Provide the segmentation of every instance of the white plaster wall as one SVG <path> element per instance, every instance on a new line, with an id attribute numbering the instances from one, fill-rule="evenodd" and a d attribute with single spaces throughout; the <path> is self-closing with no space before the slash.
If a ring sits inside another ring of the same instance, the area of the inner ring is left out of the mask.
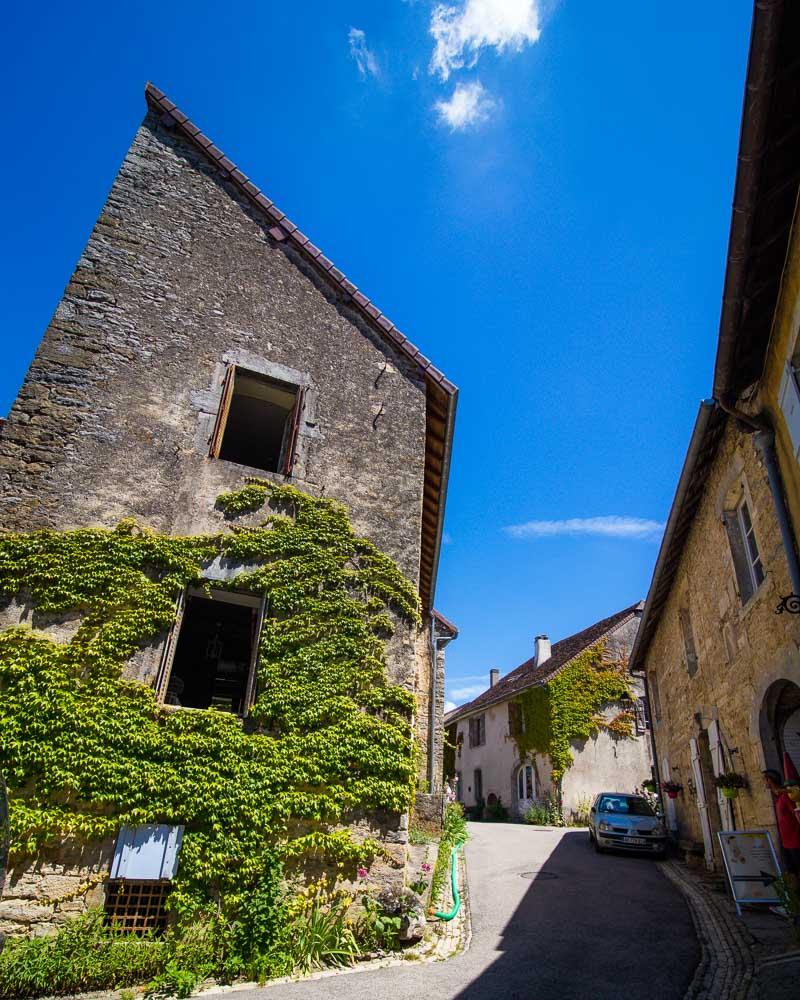
<path id="1" fill-rule="evenodd" d="M 484 801 L 492 793 L 498 796 L 507 807 L 513 811 L 516 806 L 516 795 L 515 786 L 518 757 L 515 743 L 509 735 L 507 702 L 486 708 L 486 742 L 482 747 L 469 748 L 469 720 L 465 718 L 458 722 L 458 736 L 463 739 L 460 759 L 456 755 L 456 770 L 461 776 L 461 800 L 466 807 L 476 805 L 473 772 L 477 767 L 482 771 Z"/>
<path id="2" fill-rule="evenodd" d="M 631 739 L 614 739 L 606 730 L 582 743 L 574 743 L 572 747 L 574 762 L 564 775 L 562 786 L 564 816 L 568 819 L 578 808 L 582 798 L 593 799 L 598 792 L 608 791 L 633 792 L 643 781 L 651 776 L 651 761 L 650 742 L 647 734 Z M 621 705 L 610 705 L 603 712 L 605 719 L 612 719 L 621 709 Z"/>

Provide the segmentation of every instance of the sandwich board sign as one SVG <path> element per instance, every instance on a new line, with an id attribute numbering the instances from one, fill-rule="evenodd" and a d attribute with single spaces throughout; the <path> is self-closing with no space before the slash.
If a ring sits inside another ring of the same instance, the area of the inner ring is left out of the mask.
<path id="1" fill-rule="evenodd" d="M 721 831 L 718 834 L 722 855 L 737 913 L 741 915 L 741 903 L 774 905 L 779 902 L 774 882 L 782 873 L 769 830 Z"/>

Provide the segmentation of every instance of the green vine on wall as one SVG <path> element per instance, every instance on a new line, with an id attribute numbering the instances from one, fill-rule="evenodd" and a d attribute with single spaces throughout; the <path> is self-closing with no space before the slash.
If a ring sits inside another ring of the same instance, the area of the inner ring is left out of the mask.
<path id="1" fill-rule="evenodd" d="M 622 711 L 607 723 L 599 713 L 604 706 L 633 695 L 627 675 L 627 661 L 608 658 L 605 641 L 601 641 L 578 655 L 545 684 L 527 689 L 518 698 L 522 715 L 522 728 L 513 734 L 521 762 L 537 754 L 547 754 L 551 760 L 553 780 L 559 782 L 573 761 L 571 743 L 596 736 L 601 729 L 606 729 L 616 738 L 633 738 L 633 714 Z"/>
<path id="2" fill-rule="evenodd" d="M 230 919 L 251 903 L 275 860 L 316 855 L 351 866 L 380 849 L 376 842 L 357 843 L 339 825 L 352 815 L 370 811 L 403 812 L 410 802 L 416 770 L 412 727 L 413 695 L 386 679 L 385 638 L 398 622 L 419 623 L 418 596 L 393 561 L 353 531 L 344 506 L 330 499 L 313 498 L 293 488 L 252 479 L 242 490 L 221 495 L 217 503 L 229 519 L 265 508 L 263 521 L 213 535 L 185 537 L 160 536 L 126 519 L 113 530 L 99 528 L 0 535 L 0 598 L 30 601 L 38 614 L 78 614 L 80 623 L 71 641 L 61 643 L 24 625 L 0 632 L 0 762 L 11 798 L 12 862 L 36 855 L 71 836 L 90 842 L 115 835 L 121 824 L 163 823 L 186 824 L 181 860 L 169 902 L 183 920 L 210 911 Z M 235 587 L 266 596 L 269 610 L 260 638 L 257 698 L 248 723 L 222 710 L 182 711 L 159 706 L 151 686 L 125 677 L 125 663 L 148 642 L 159 641 L 174 621 L 176 596 L 186 585 L 201 583 L 204 566 L 219 555 L 248 565 Z"/>

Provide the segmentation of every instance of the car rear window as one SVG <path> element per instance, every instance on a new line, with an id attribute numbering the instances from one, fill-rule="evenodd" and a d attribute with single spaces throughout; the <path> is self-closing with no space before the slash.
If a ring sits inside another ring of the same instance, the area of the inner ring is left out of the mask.
<path id="1" fill-rule="evenodd" d="M 637 796 L 615 795 L 609 795 L 602 798 L 599 805 L 599 811 L 631 815 L 648 816 L 655 815 L 654 810 L 646 799 Z"/>

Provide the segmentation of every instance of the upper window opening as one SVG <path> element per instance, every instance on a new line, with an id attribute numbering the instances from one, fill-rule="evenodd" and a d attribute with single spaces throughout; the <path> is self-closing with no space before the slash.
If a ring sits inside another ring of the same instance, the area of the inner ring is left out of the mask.
<path id="1" fill-rule="evenodd" d="M 211 441 L 211 455 L 220 459 L 290 476 L 294 462 L 303 396 L 301 388 L 230 365 L 226 371 L 217 419 Z"/>
<path id="2" fill-rule="evenodd" d="M 691 617 L 688 607 L 679 608 L 678 614 L 683 641 L 686 666 L 687 671 L 690 677 L 696 673 L 698 664 L 698 660 Z"/>
<path id="3" fill-rule="evenodd" d="M 253 700 L 257 660 L 258 638 L 263 617 L 263 600 L 255 596 L 213 590 L 210 597 L 204 592 L 190 592 L 185 596 L 165 657 L 160 687 L 166 704 L 182 707 L 201 709 L 215 708 L 241 715 L 246 714 Z"/>

